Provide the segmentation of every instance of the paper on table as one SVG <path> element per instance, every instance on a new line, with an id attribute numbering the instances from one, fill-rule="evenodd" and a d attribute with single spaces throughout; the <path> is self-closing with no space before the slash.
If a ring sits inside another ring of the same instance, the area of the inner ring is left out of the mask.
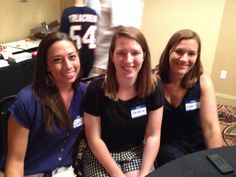
<path id="1" fill-rule="evenodd" d="M 2 67 L 9 66 L 8 62 L 5 60 L 0 60 L 0 67 Z"/>
<path id="2" fill-rule="evenodd" d="M 12 53 L 13 54 L 19 52 L 23 52 L 23 49 L 13 47 L 9 46 L 6 47 L 8 48 L 4 49 Z"/>
<path id="3" fill-rule="evenodd" d="M 8 58 L 12 56 L 12 52 L 8 51 L 10 50 L 5 49 L 1 51 L 0 54 L 2 55 L 3 59 L 7 60 Z"/>
<path id="4" fill-rule="evenodd" d="M 13 42 L 3 44 L 6 45 L 8 48 L 8 46 L 10 47 L 14 47 L 20 49 L 26 50 L 34 48 L 37 48 L 38 47 L 41 40 L 39 39 L 35 39 L 37 40 L 28 40 L 30 41 L 26 40 L 21 40 Z"/>
<path id="5" fill-rule="evenodd" d="M 21 53 L 12 55 L 12 58 L 16 61 L 14 62 L 18 63 L 25 60 L 32 59 L 32 54 L 28 52 L 23 52 Z"/>

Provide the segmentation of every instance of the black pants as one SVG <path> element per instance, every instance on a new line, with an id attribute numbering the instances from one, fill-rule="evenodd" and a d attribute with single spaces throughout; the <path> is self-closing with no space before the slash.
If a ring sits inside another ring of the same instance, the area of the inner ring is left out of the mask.
<path id="1" fill-rule="evenodd" d="M 155 164 L 155 168 L 157 168 L 171 161 L 181 157 L 187 154 L 189 154 L 198 151 L 202 150 L 206 147 L 200 146 L 197 148 L 195 148 L 186 142 L 184 141 L 177 141 L 179 142 L 174 142 L 166 144 L 161 145 L 160 148 Z"/>

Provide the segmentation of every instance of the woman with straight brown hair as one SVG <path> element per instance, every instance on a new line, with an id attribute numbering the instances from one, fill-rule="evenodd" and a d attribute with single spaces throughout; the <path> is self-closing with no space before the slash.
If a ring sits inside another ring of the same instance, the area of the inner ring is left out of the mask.
<path id="1" fill-rule="evenodd" d="M 17 95 L 15 100 L 8 110 L 10 113 L 8 124 L 8 142 L 7 157 L 5 171 L 5 177 L 55 177 L 60 176 L 71 177 L 75 177 L 72 166 L 72 154 L 74 144 L 81 130 L 82 120 L 82 114 L 81 105 L 83 96 L 86 90 L 86 85 L 79 81 L 80 66 L 80 62 L 77 48 L 73 41 L 65 34 L 60 32 L 56 32 L 47 35 L 41 42 L 39 46 L 35 66 L 33 83 L 22 89 Z"/>
<path id="2" fill-rule="evenodd" d="M 170 161 L 187 154 L 208 148 L 212 148 L 219 147 L 223 145 L 217 113 L 216 101 L 214 89 L 211 79 L 205 74 L 204 75 L 200 58 L 201 52 L 201 42 L 197 33 L 189 29 L 185 29 L 176 32 L 169 40 L 162 54 L 158 65 L 155 72 L 160 76 L 164 88 L 165 98 L 165 102 L 163 114 L 163 119 L 161 137 L 161 145 L 157 160 L 157 165 L 160 166 Z"/>
<path id="3" fill-rule="evenodd" d="M 160 131 L 162 119 L 163 91 L 161 85 L 156 76 L 151 73 L 151 59 L 148 45 L 142 33 L 137 28 L 131 27 L 120 27 L 115 33 L 112 39 L 109 52 L 108 68 L 107 73 L 104 78 L 97 79 L 91 82 L 86 93 L 84 109 L 84 123 L 86 136 L 89 147 L 85 151 L 83 164 L 85 176 L 91 177 L 95 176 L 104 177 L 112 176 L 127 177 L 143 177 L 152 171 L 154 161 L 159 149 L 160 137 Z"/>

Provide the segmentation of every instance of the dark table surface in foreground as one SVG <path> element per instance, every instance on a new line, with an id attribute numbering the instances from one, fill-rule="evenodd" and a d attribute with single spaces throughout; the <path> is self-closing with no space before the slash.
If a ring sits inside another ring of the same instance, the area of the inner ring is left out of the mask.
<path id="1" fill-rule="evenodd" d="M 227 147 L 212 149 L 208 149 L 184 156 L 160 167 L 146 177 L 236 177 L 236 146 L 229 146 L 231 147 Z M 234 171 L 233 173 L 225 174 L 221 174 L 211 163 L 207 158 L 207 155 L 212 154 L 216 153 L 223 157 L 223 159 L 227 162 L 233 167 Z"/>

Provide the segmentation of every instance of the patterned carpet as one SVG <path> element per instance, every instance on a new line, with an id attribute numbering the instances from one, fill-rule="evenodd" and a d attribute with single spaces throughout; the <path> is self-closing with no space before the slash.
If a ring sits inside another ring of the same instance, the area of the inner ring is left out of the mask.
<path id="1" fill-rule="evenodd" d="M 222 104 L 218 104 L 217 106 L 219 119 L 222 131 L 223 138 L 226 145 L 228 146 L 232 146 L 232 145 L 236 146 L 236 107 L 228 106 Z"/>

